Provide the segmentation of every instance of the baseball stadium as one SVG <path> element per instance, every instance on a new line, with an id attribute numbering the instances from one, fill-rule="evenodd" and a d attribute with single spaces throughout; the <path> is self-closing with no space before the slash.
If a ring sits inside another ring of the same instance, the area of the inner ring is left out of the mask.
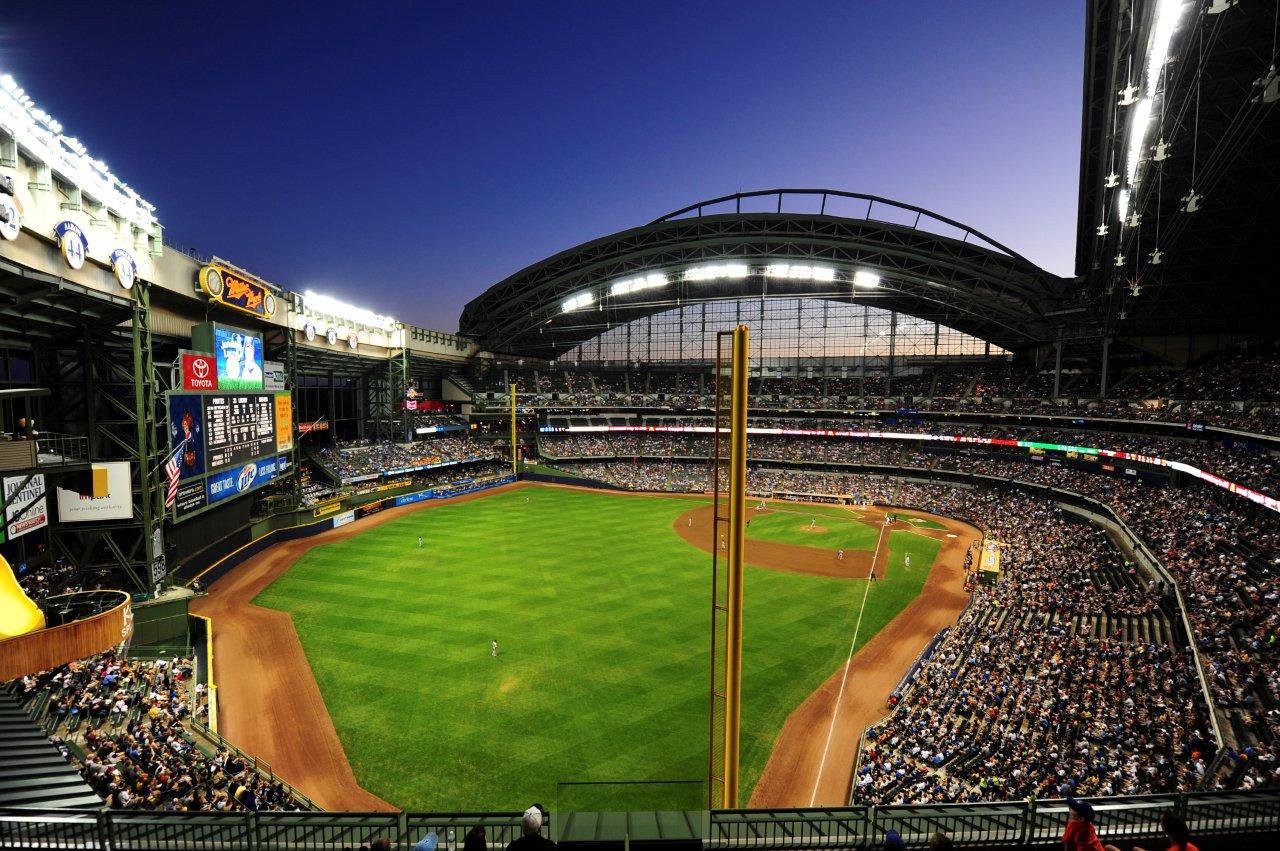
<path id="1" fill-rule="evenodd" d="M 0 757 L 0 847 L 86 849 L 604 848 L 741 849 L 1274 847 L 1280 827 L 1280 303 L 1274 262 L 1280 180 L 1276 4 L 1248 0 L 1086 0 L 1074 275 L 1060 277 L 945 211 L 844 187 L 758 188 L 697 200 L 672 211 L 635 208 L 633 226 L 573 245 L 547 244 L 542 258 L 497 280 L 475 280 L 453 332 L 425 328 L 248 267 L 233 243 L 208 252 L 178 246 L 142 188 L 162 175 L 118 177 L 42 107 L 39 81 L 0 76 Z"/>

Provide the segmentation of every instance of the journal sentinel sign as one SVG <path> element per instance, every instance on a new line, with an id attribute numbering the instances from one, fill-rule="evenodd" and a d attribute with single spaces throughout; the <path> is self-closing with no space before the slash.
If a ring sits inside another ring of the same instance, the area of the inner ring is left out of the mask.
<path id="1" fill-rule="evenodd" d="M 209 476 L 206 483 L 209 504 L 240 495 L 268 482 L 281 472 L 279 458 L 271 458 L 249 463 Z"/>

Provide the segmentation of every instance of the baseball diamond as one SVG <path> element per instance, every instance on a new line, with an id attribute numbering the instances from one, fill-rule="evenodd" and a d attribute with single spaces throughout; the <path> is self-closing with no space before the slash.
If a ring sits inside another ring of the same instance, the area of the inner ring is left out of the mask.
<path id="1" fill-rule="evenodd" d="M 0 850 L 137 851 L 799 851 L 924 848 L 1225 851 L 1280 843 L 1280 338 L 1275 235 L 1280 232 L 1280 0 L 842 3 L 348 3 L 218 2 L 214 4 L 3 4 L 0 30 Z"/>

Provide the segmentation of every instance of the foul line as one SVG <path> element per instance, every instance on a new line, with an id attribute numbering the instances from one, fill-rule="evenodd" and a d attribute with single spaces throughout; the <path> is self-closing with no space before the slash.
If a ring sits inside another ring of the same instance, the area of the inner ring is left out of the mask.
<path id="1" fill-rule="evenodd" d="M 870 587 L 873 584 L 868 577 L 864 590 L 864 595 L 859 610 L 854 632 L 836 700 L 826 740 L 818 768 L 809 806 L 814 807 L 817 794 L 836 723 L 851 664 Z M 882 524 L 873 556 L 871 571 L 874 572 L 877 559 L 886 526 Z"/>

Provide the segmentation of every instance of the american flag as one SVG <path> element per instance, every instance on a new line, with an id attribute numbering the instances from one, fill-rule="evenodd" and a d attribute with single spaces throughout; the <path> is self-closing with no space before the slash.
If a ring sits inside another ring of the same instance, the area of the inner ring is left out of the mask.
<path id="1" fill-rule="evenodd" d="M 168 480 L 168 486 L 165 507 L 171 509 L 176 499 L 180 474 L 180 468 L 178 459 L 186 440 L 172 453 L 165 465 L 165 469 Z"/>

